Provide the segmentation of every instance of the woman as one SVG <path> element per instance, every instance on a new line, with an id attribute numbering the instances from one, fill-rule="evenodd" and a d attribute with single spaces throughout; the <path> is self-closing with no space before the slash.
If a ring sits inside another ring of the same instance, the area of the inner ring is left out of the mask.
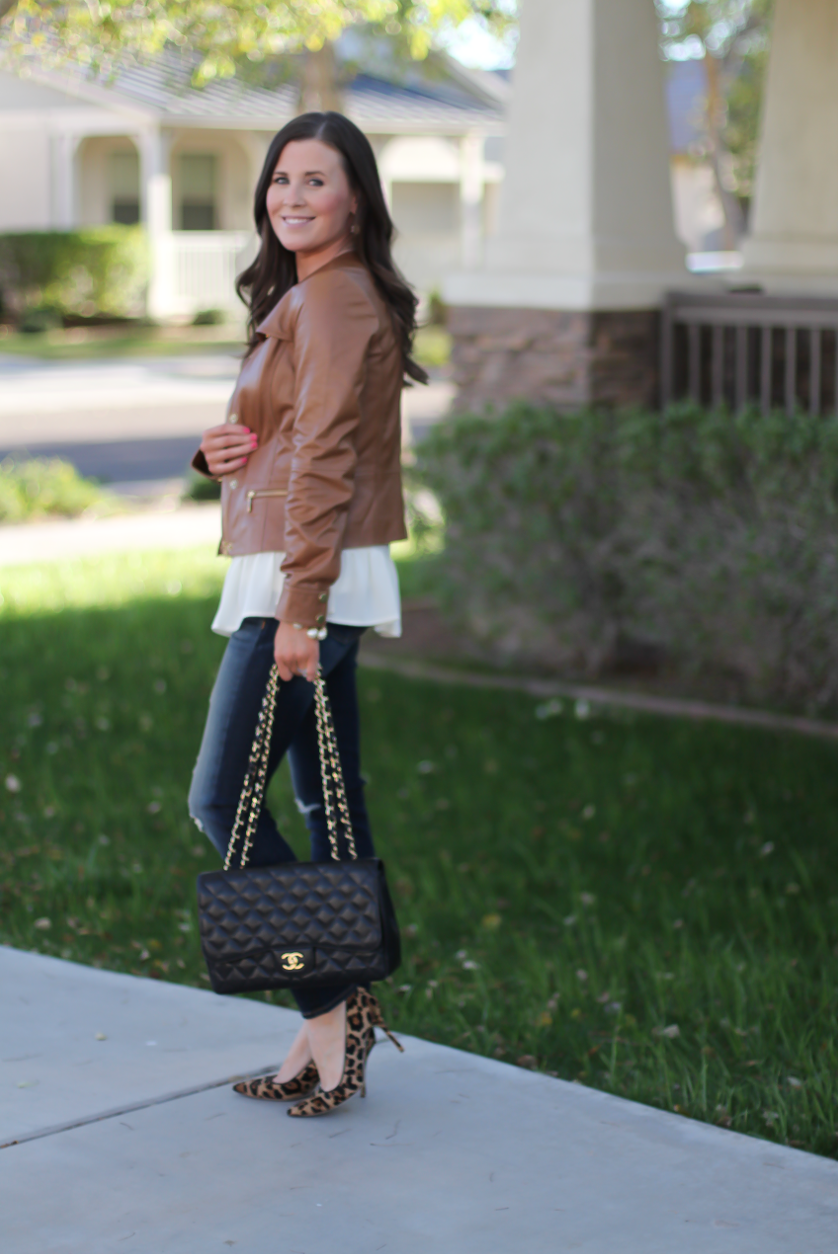
<path id="1" fill-rule="evenodd" d="M 330 697 L 358 857 L 374 856 L 360 773 L 359 724 L 355 677 L 358 642 L 366 627 L 400 635 L 399 583 L 388 545 L 406 536 L 400 472 L 400 394 L 405 375 L 425 383 L 427 376 L 411 357 L 417 300 L 394 266 L 389 249 L 393 232 L 371 147 L 357 127 L 337 113 L 308 113 L 287 124 L 272 141 L 255 194 L 255 221 L 262 243 L 257 259 L 240 277 L 236 288 L 249 307 L 249 346 L 224 424 L 207 430 L 192 465 L 222 482 L 223 553 L 232 557 L 213 629 L 230 637 L 212 696 L 189 798 L 190 814 L 222 855 L 226 852 L 263 694 L 274 660 L 281 678 L 269 770 L 288 754 L 295 794 L 310 833 L 313 861 L 330 858 L 316 740 L 313 681 L 321 667 Z M 327 1113 L 363 1087 L 365 1060 L 382 1020 L 377 1001 L 365 988 L 339 985 L 296 992 L 304 1022 L 278 1075 L 234 1086 L 246 1095 L 274 1100 L 304 1098 L 287 1112 L 295 1117 Z M 259 866 L 295 860 L 269 812 L 262 809 L 249 863 Z"/>

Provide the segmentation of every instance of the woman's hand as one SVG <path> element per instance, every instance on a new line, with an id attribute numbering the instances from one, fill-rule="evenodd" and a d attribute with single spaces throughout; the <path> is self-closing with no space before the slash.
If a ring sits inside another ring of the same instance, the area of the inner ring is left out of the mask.
<path id="1" fill-rule="evenodd" d="M 314 683 L 316 679 L 319 661 L 319 641 L 309 637 L 304 629 L 294 627 L 291 623 L 280 622 L 275 638 L 274 647 L 274 656 L 281 680 L 288 682 L 297 675 L 304 675 L 309 682 Z"/>
<path id="2" fill-rule="evenodd" d="M 226 423 L 206 430 L 203 434 L 200 449 L 204 454 L 209 471 L 214 476 L 222 476 L 239 469 L 246 464 L 249 455 L 256 450 L 258 442 L 257 436 L 246 426 L 236 423 Z"/>

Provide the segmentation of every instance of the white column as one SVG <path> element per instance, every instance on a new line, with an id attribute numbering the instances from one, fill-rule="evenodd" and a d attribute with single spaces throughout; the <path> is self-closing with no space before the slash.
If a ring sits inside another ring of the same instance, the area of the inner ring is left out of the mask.
<path id="1" fill-rule="evenodd" d="M 158 127 L 135 136 L 140 158 L 140 180 L 141 220 L 145 227 L 149 246 L 151 270 L 148 297 L 148 311 L 151 316 L 164 318 L 174 313 L 174 241 L 172 235 L 172 183 L 170 169 L 170 139 Z"/>
<path id="2" fill-rule="evenodd" d="M 250 175 L 249 200 L 252 205 L 253 192 L 262 170 L 273 135 L 265 132 L 238 131 L 235 136 L 246 152 L 250 163 Z"/>
<path id="3" fill-rule="evenodd" d="M 472 133 L 462 137 L 460 144 L 460 196 L 461 218 L 461 264 L 467 269 L 479 266 L 483 260 L 482 253 L 483 234 L 482 219 L 482 209 L 484 178 L 483 173 L 483 135 Z"/>
<path id="4" fill-rule="evenodd" d="M 80 140 L 70 133 L 60 133 L 55 136 L 55 163 L 56 185 L 55 207 L 57 228 L 61 230 L 72 230 L 76 223 L 76 153 Z"/>
<path id="5" fill-rule="evenodd" d="M 450 304 L 577 310 L 648 308 L 657 304 L 665 287 L 685 282 L 684 249 L 675 236 L 669 175 L 663 73 L 659 56 L 657 20 L 652 0 L 521 0 L 520 39 L 513 83 L 498 236 L 487 244 L 487 268 L 451 277 L 444 291 Z"/>
<path id="6" fill-rule="evenodd" d="M 769 288 L 838 293 L 838 0 L 776 0 L 751 227 L 743 246 L 745 268 Z"/>

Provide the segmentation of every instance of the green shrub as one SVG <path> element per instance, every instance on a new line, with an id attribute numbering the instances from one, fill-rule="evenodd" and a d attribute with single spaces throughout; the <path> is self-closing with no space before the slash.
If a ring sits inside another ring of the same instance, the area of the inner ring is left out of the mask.
<path id="1" fill-rule="evenodd" d="M 221 485 L 219 480 L 209 478 L 195 472 L 190 466 L 187 471 L 186 480 L 182 496 L 184 500 L 199 502 L 221 500 Z"/>
<path id="2" fill-rule="evenodd" d="M 500 655 L 593 675 L 609 670 L 628 646 L 657 653 L 677 673 L 711 672 L 732 677 L 743 694 L 825 706 L 838 704 L 838 419 L 748 412 L 738 416 L 681 405 L 664 414 L 583 412 L 569 416 L 519 403 L 499 417 L 462 417 L 439 427 L 419 446 L 415 474 L 438 498 L 446 520 L 446 547 L 438 571 L 444 603 Z"/>
<path id="3" fill-rule="evenodd" d="M 49 306 L 41 306 L 26 311 L 20 319 L 18 325 L 18 330 L 27 334 L 41 333 L 62 327 L 62 318 L 61 313 Z"/>
<path id="4" fill-rule="evenodd" d="M 192 320 L 192 325 L 197 327 L 202 326 L 216 326 L 223 325 L 226 320 L 226 316 L 223 310 L 212 308 L 198 311 L 194 316 Z"/>
<path id="5" fill-rule="evenodd" d="M 74 231 L 18 232 L 0 235 L 0 283 L 4 306 L 17 312 L 47 306 L 58 314 L 88 317 L 97 314 L 127 316 L 142 313 L 148 268 L 145 238 L 142 228 L 115 225 Z"/>
<path id="6" fill-rule="evenodd" d="M 80 476 L 73 465 L 59 459 L 33 459 L 16 463 L 10 458 L 0 463 L 0 522 L 17 522 L 41 515 L 53 515 L 76 516 L 101 499 L 103 494 L 98 485 Z"/>
<path id="7" fill-rule="evenodd" d="M 450 360 L 452 341 L 450 333 L 443 327 L 431 324 L 418 329 L 414 338 L 414 354 L 418 362 L 426 367 L 437 368 L 446 366 Z"/>

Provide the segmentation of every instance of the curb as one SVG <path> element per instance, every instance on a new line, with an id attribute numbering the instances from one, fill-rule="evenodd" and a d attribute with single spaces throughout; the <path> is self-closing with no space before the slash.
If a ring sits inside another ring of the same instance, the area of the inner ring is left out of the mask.
<path id="1" fill-rule="evenodd" d="M 603 706 L 619 707 L 649 714 L 762 728 L 768 730 L 789 732 L 826 739 L 838 739 L 838 725 L 802 717 L 790 716 L 699 701 L 623 692 L 521 676 L 498 676 L 440 666 L 434 664 L 386 657 L 379 654 L 361 652 L 359 664 L 368 669 L 394 672 L 404 677 L 473 688 L 516 691 L 540 698 L 561 697 Z"/>

